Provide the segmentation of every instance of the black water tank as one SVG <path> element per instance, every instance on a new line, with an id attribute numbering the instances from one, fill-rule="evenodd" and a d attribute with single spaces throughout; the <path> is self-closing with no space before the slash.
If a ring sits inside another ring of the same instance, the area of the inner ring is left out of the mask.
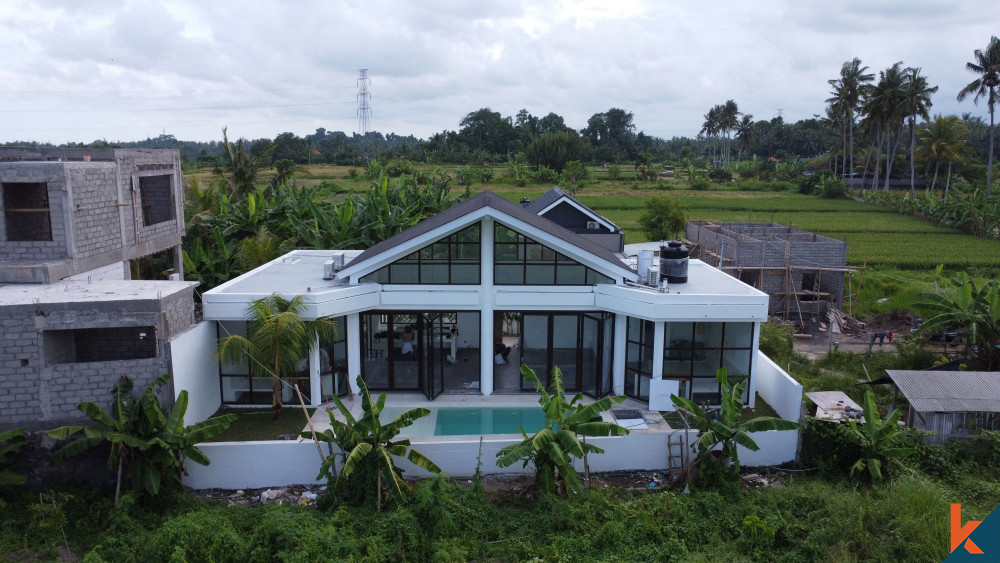
<path id="1" fill-rule="evenodd" d="M 690 250 L 679 241 L 668 241 L 667 246 L 660 246 L 660 274 L 661 280 L 666 279 L 668 283 L 686 283 L 688 274 L 688 265 Z"/>

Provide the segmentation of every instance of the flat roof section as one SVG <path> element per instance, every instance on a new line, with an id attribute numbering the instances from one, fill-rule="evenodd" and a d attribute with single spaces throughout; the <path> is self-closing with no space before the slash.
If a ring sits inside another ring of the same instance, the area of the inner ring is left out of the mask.
<path id="1" fill-rule="evenodd" d="M 156 300 L 198 285 L 199 282 L 177 281 L 144 280 L 124 281 L 76 282 L 59 282 L 51 284 L 14 284 L 0 285 L 0 307 L 7 306 L 86 302 L 110 302 L 126 300 Z"/>
<path id="2" fill-rule="evenodd" d="M 348 264 L 361 254 L 362 250 L 295 250 L 285 255 L 225 283 L 209 291 L 205 295 L 269 295 L 275 293 L 286 295 L 297 295 L 310 292 L 315 293 L 327 290 L 351 287 L 339 281 L 323 279 L 324 263 L 333 259 L 334 254 L 344 254 L 344 266 Z"/>

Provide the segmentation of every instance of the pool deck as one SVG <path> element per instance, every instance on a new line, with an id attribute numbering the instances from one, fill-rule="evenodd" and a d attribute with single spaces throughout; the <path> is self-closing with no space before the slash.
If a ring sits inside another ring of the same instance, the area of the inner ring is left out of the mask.
<path id="1" fill-rule="evenodd" d="M 422 407 L 431 410 L 431 415 L 417 420 L 414 425 L 400 436 L 417 439 L 422 442 L 430 441 L 439 442 L 465 442 L 480 435 L 433 436 L 435 410 L 443 408 L 510 408 L 539 407 L 537 393 L 511 394 L 498 394 L 490 396 L 463 394 L 443 394 L 432 400 L 428 400 L 423 394 L 417 393 L 394 392 L 386 394 L 385 409 L 414 408 Z M 674 431 L 659 412 L 648 410 L 647 404 L 630 399 L 614 406 L 611 410 L 632 409 L 640 411 L 645 428 L 637 428 L 622 420 L 621 424 L 629 428 L 631 433 L 646 434 L 665 433 Z M 312 416 L 312 423 L 316 433 L 332 428 L 327 412 L 331 409 L 339 420 L 343 420 L 335 404 L 331 402 L 318 407 Z M 360 396 L 342 399 L 343 404 L 355 418 L 360 418 L 362 411 Z M 617 422 L 611 411 L 607 411 L 601 414 L 606 422 Z M 494 438 L 520 438 L 519 434 L 490 435 Z M 593 398 L 585 397 L 584 404 L 593 402 Z M 574 395 L 566 394 L 567 400 L 571 400 Z M 303 431 L 308 433 L 310 429 L 307 424 Z M 377 400 L 377 394 L 373 394 L 373 399 Z M 307 441 L 301 437 L 298 441 Z"/>

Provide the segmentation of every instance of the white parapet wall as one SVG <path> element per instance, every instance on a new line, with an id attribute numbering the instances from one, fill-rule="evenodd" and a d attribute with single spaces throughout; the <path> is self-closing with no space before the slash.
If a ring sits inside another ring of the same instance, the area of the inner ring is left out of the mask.
<path id="1" fill-rule="evenodd" d="M 755 452 L 748 450 L 742 446 L 737 446 L 738 454 L 741 465 L 745 467 L 756 467 L 780 465 L 795 460 L 799 436 L 799 432 L 795 430 L 785 430 L 781 431 L 768 431 L 751 433 L 751 436 L 761 449 Z"/>
<path id="2" fill-rule="evenodd" d="M 212 462 L 208 467 L 187 462 L 188 474 L 182 479 L 186 486 L 195 489 L 217 488 L 239 489 L 321 484 L 317 479 L 321 463 L 315 443 L 309 441 L 207 442 L 198 446 Z M 588 456 L 590 471 L 600 472 L 631 470 L 663 471 L 668 468 L 667 438 L 672 435 L 673 452 L 678 460 L 684 446 L 683 431 L 636 433 L 624 437 L 587 438 L 587 442 L 604 449 L 605 453 Z M 430 440 L 412 439 L 412 445 L 434 462 L 449 476 L 466 477 L 475 473 L 479 457 L 483 474 L 514 473 L 529 473 L 534 470 L 530 464 L 526 469 L 520 461 L 504 469 L 497 466 L 497 452 L 506 446 L 520 441 L 519 436 L 502 436 L 483 439 L 481 453 L 479 437 L 454 440 Z M 425 477 L 431 474 L 406 460 L 397 458 L 397 463 L 407 477 Z M 576 470 L 583 472 L 583 460 L 576 460 Z M 325 442 L 322 446 L 324 455 L 329 451 Z M 697 438 L 692 431 L 689 443 Z"/>
<path id="3" fill-rule="evenodd" d="M 188 390 L 189 403 L 184 421 L 187 426 L 207 419 L 218 410 L 221 403 L 218 363 L 216 359 L 217 333 L 214 321 L 202 321 L 170 341 L 171 370 L 175 397 L 183 390 Z"/>
<path id="4" fill-rule="evenodd" d="M 182 478 L 184 485 L 194 489 L 218 488 L 233 489 L 258 488 L 288 486 L 298 484 L 322 484 L 316 478 L 320 471 L 321 462 L 315 443 L 294 441 L 261 441 L 257 442 L 231 442 L 201 443 L 198 447 L 211 461 L 210 465 L 202 466 L 189 461 L 185 464 L 188 474 Z M 326 445 L 322 444 L 326 456 Z"/>
<path id="5" fill-rule="evenodd" d="M 769 358 L 764 354 L 758 351 L 757 372 L 757 392 L 776 412 L 783 419 L 796 421 L 800 420 L 803 397 L 803 387 Z"/>

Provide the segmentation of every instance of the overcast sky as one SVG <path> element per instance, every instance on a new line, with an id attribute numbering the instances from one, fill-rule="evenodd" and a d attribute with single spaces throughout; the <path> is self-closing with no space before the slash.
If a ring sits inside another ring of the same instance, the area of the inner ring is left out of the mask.
<path id="1" fill-rule="evenodd" d="M 1000 29 L 1000 12 L 992 2 L 924 0 L 736 1 L 571 0 L 561 1 L 467 0 L 269 2 L 214 0 L 185 2 L 0 0 L 0 141 L 31 140 L 52 142 L 141 139 L 166 133 L 185 140 L 218 140 L 225 125 L 232 137 L 273 137 L 288 130 L 303 137 L 319 128 L 358 132 L 358 69 L 367 68 L 370 79 L 371 130 L 424 138 L 443 129 L 458 130 L 461 117 L 483 106 L 513 117 L 522 107 L 538 117 L 554 111 L 579 130 L 593 114 L 617 107 L 633 112 L 638 130 L 664 138 L 696 135 L 709 108 L 732 98 L 757 120 L 783 115 L 790 122 L 823 113 L 830 89 L 827 80 L 836 77 L 843 62 L 857 56 L 876 73 L 897 61 L 919 68 L 939 88 L 931 113 L 986 115 L 985 104 L 957 103 L 954 96 L 975 77 L 963 67 Z"/>

